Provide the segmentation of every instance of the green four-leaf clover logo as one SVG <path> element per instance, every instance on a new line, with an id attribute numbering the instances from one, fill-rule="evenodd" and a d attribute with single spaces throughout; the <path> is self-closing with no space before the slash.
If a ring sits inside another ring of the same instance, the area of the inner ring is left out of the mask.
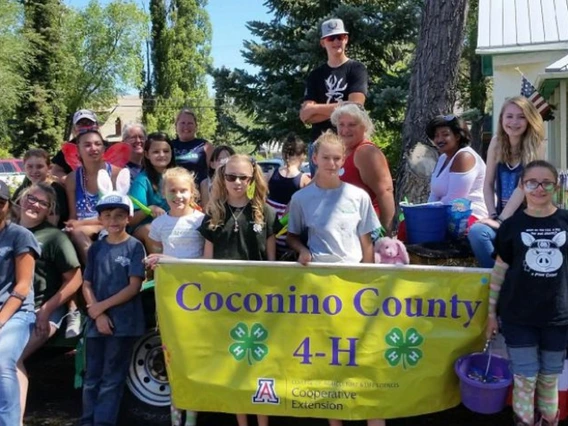
<path id="1" fill-rule="evenodd" d="M 259 362 L 268 354 L 268 346 L 261 342 L 265 341 L 268 336 L 268 332 L 260 323 L 254 323 L 249 332 L 248 326 L 244 323 L 240 322 L 230 331 L 230 336 L 237 343 L 230 344 L 229 351 L 234 358 L 238 361 L 242 360 L 246 357 L 249 365 L 252 365 L 253 360 Z"/>
<path id="2" fill-rule="evenodd" d="M 424 338 L 420 335 L 416 329 L 412 328 L 408 329 L 405 337 L 402 330 L 398 328 L 394 328 L 385 336 L 386 343 L 392 347 L 388 349 L 385 354 L 385 358 L 391 367 L 396 367 L 402 359 L 403 368 L 406 369 L 407 365 L 414 367 L 420 360 L 423 356 L 423 352 L 417 347 L 423 344 Z"/>

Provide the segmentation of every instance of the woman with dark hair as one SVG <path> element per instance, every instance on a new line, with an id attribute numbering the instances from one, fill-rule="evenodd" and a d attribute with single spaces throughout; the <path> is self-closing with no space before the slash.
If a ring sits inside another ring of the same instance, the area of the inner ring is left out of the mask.
<path id="1" fill-rule="evenodd" d="M 269 192 L 267 203 L 270 206 L 276 211 L 278 219 L 283 218 L 293 194 L 310 183 L 311 179 L 307 174 L 301 172 L 300 168 L 306 157 L 306 144 L 296 135 L 291 132 L 283 143 L 281 152 L 284 165 L 277 169 L 273 170 L 272 174 L 268 177 L 268 188 Z M 276 241 L 277 247 L 277 257 L 280 258 L 286 254 L 289 250 L 286 241 L 286 235 L 277 237 Z"/>
<path id="2" fill-rule="evenodd" d="M 162 215 L 169 211 L 169 206 L 161 191 L 162 174 L 168 169 L 175 166 L 175 161 L 173 157 L 173 151 L 171 143 L 167 135 L 161 131 L 149 134 L 144 146 L 143 170 L 139 173 L 130 188 L 129 195 L 150 209 L 151 216 L 146 215 L 135 203 L 135 211 L 133 216 L 130 220 L 130 225 L 133 229 L 132 234 L 144 244 L 148 253 L 154 252 L 149 236 L 150 224 L 154 218 Z"/>
<path id="3" fill-rule="evenodd" d="M 227 145 L 220 145 L 215 147 L 211 155 L 207 178 L 200 183 L 200 203 L 202 208 L 205 209 L 209 200 L 209 197 L 216 169 L 227 161 L 229 157 L 235 154 L 235 150 L 231 147 Z"/>
<path id="4" fill-rule="evenodd" d="M 471 201 L 472 217 L 470 223 L 480 218 L 487 216 L 487 211 L 483 195 L 483 185 L 486 167 L 482 159 L 469 145 L 471 141 L 471 135 L 464 121 L 458 117 L 453 115 L 446 116 L 436 116 L 427 124 L 426 131 L 428 137 L 432 140 L 439 152 L 440 156 L 432 174 L 429 202 L 440 201 L 448 205 L 454 200 L 460 198 L 466 198 Z"/>

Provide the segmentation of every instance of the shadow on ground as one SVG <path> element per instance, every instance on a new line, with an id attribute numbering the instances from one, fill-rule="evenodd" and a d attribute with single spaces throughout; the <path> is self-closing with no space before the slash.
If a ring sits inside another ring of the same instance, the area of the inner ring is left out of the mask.
<path id="1" fill-rule="evenodd" d="M 81 391 L 73 389 L 73 378 L 74 358 L 72 354 L 53 353 L 46 351 L 41 353 L 41 359 L 34 357 L 28 365 L 30 376 L 30 388 L 25 420 L 25 426 L 74 426 L 78 425 L 81 409 Z M 511 413 L 509 409 L 497 415 L 478 415 L 471 412 L 461 405 L 453 409 L 434 414 L 410 418 L 398 419 L 388 421 L 388 426 L 512 426 Z M 201 413 L 198 418 L 198 426 L 237 426 L 236 420 L 233 415 L 213 413 Z M 327 426 L 327 421 L 319 419 L 313 419 L 276 417 L 270 419 L 270 426 Z M 170 426 L 166 416 L 161 416 L 158 420 L 149 418 L 143 421 L 134 421 L 129 418 L 129 413 L 124 413 L 118 426 Z M 344 422 L 344 426 L 363 426 L 366 422 Z M 256 422 L 254 416 L 249 417 L 249 426 L 255 426 Z M 561 422 L 561 425 L 568 426 L 568 422 Z"/>

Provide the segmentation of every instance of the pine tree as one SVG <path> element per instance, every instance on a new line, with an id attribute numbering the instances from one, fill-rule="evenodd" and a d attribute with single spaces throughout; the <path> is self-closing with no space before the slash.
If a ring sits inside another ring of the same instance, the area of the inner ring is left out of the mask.
<path id="1" fill-rule="evenodd" d="M 151 94 L 152 98 L 144 103 L 144 120 L 150 129 L 172 131 L 175 115 L 182 107 L 188 107 L 194 110 L 198 118 L 199 127 L 198 131 L 201 136 L 208 137 L 213 136 L 215 124 L 214 102 L 209 98 L 206 81 L 206 75 L 212 63 L 210 54 L 211 28 L 208 15 L 205 9 L 207 0 L 172 0 L 168 9 L 164 0 L 151 0 L 150 9 L 152 24 L 152 87 L 145 90 L 145 94 Z"/>
<path id="2" fill-rule="evenodd" d="M 216 94 L 234 99 L 235 105 L 253 118 L 257 126 L 248 129 L 238 122 L 232 122 L 233 130 L 243 135 L 246 140 L 259 144 L 281 138 L 292 130 L 307 138 L 309 131 L 299 119 L 299 109 L 303 99 L 306 78 L 311 71 L 326 61 L 325 50 L 319 45 L 321 22 L 331 17 L 342 18 L 349 33 L 348 56 L 364 63 L 369 71 L 370 83 L 366 106 L 380 131 L 399 134 L 404 113 L 409 76 L 408 66 L 418 25 L 419 9 L 417 0 L 371 0 L 363 2 L 354 0 L 339 1 L 327 0 L 267 0 L 265 4 L 272 15 L 271 22 L 250 21 L 247 26 L 253 35 L 261 41 L 245 41 L 243 54 L 247 62 L 260 70 L 254 75 L 240 69 L 231 70 L 219 69 L 214 72 Z M 232 118 L 228 116 L 223 118 L 230 124 Z"/>
<path id="3" fill-rule="evenodd" d="M 18 156 L 33 145 L 51 151 L 58 147 L 63 139 L 63 125 L 65 114 L 57 83 L 61 73 L 60 65 L 64 59 L 61 54 L 61 42 L 60 37 L 62 6 L 59 0 L 26 0 L 24 4 L 24 23 L 25 35 L 31 46 L 29 66 L 25 72 L 26 88 L 17 111 L 16 131 L 18 136 L 14 141 L 12 150 L 14 155 Z"/>

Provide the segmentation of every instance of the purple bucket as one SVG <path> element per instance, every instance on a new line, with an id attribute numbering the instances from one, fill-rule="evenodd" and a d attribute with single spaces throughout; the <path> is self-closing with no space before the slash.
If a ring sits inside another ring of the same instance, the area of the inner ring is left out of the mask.
<path id="1" fill-rule="evenodd" d="M 497 382 L 490 383 L 472 379 L 468 377 L 468 372 L 473 369 L 481 371 L 485 371 L 487 364 L 489 355 L 485 353 L 473 353 L 462 357 L 456 360 L 454 367 L 456 373 L 460 381 L 460 387 L 462 403 L 469 409 L 474 412 L 484 414 L 494 414 L 502 411 L 506 404 L 509 388 L 512 382 L 512 374 L 509 369 L 509 360 L 492 354 L 489 369 L 488 376 L 503 377 Z"/>

